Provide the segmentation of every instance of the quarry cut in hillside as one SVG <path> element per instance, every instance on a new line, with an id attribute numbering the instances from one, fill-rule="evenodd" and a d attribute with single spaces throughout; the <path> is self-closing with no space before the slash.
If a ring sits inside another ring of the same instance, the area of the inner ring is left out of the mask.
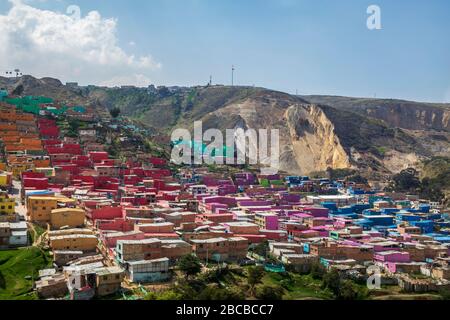
<path id="1" fill-rule="evenodd" d="M 315 171 L 324 171 L 328 168 L 338 169 L 351 167 L 350 159 L 340 142 L 339 137 L 335 134 L 333 125 L 319 106 L 299 103 L 289 97 L 274 99 L 257 97 L 247 99 L 239 103 L 235 103 L 220 109 L 204 117 L 204 121 L 209 128 L 218 123 L 218 118 L 223 123 L 232 124 L 232 119 L 236 119 L 231 128 L 256 129 L 278 129 L 280 133 L 280 170 L 293 174 L 308 174 Z M 222 126 L 222 130 L 227 129 Z"/>
<path id="2" fill-rule="evenodd" d="M 287 109 L 285 116 L 290 136 L 292 153 L 295 161 L 302 174 L 308 174 L 314 171 L 324 171 L 328 168 L 338 169 L 343 168 L 348 168 L 351 166 L 349 157 L 342 146 L 338 137 L 335 133 L 333 125 L 320 108 L 315 105 L 296 105 Z"/>

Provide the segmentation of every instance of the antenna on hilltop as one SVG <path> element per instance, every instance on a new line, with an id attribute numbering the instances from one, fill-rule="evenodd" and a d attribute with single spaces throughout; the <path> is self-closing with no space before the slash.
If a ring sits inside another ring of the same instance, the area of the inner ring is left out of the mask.
<path id="1" fill-rule="evenodd" d="M 212 75 L 210 75 L 210 78 L 209 85 L 212 86 Z"/>
<path id="2" fill-rule="evenodd" d="M 232 81 L 231 85 L 234 86 L 234 75 L 235 67 L 236 66 L 232 65 Z"/>

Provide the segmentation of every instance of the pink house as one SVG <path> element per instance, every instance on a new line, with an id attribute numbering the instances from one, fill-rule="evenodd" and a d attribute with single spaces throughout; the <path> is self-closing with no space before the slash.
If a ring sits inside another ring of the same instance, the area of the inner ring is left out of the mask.
<path id="1" fill-rule="evenodd" d="M 382 252 L 379 252 L 374 254 L 374 261 L 385 263 L 390 262 L 410 262 L 410 255 L 408 252 L 392 251 L 386 251 Z"/>
<path id="2" fill-rule="evenodd" d="M 328 217 L 329 213 L 329 211 L 327 208 L 311 206 L 304 206 L 303 209 L 306 212 L 311 214 L 312 216 L 317 217 Z"/>
<path id="3" fill-rule="evenodd" d="M 110 231 L 126 232 L 133 231 L 134 229 L 134 225 L 133 221 L 122 219 L 124 218 L 116 218 L 118 219 L 110 220 L 97 220 L 96 222 L 96 226 L 99 230 Z"/>
<path id="4" fill-rule="evenodd" d="M 141 240 L 145 239 L 145 235 L 143 232 L 137 231 L 132 231 L 128 232 L 121 232 L 105 233 L 101 233 L 101 238 L 106 245 L 110 248 L 112 248 L 116 247 L 117 241 L 120 240 Z"/>
<path id="5" fill-rule="evenodd" d="M 98 209 L 94 209 L 87 213 L 87 217 L 88 215 L 93 221 L 98 220 L 112 220 L 118 218 L 122 218 L 123 216 L 122 207 L 120 206 L 116 207 L 106 206 L 105 207 Z"/>

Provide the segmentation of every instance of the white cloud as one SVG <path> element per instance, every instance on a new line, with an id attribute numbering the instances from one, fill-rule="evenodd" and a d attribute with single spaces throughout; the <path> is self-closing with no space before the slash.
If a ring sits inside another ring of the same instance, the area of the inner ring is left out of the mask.
<path id="1" fill-rule="evenodd" d="M 113 77 L 112 79 L 105 81 L 103 81 L 98 85 L 112 87 L 114 86 L 133 85 L 137 87 L 146 87 L 150 85 L 151 83 L 151 79 L 141 74 L 131 74 L 133 75 L 125 76 L 119 76 Z"/>
<path id="2" fill-rule="evenodd" d="M 37 9 L 19 0 L 10 0 L 12 7 L 6 15 L 0 15 L 0 63 L 10 69 L 18 67 L 26 74 L 31 74 L 38 77 L 47 76 L 57 77 L 64 81 L 78 81 L 84 84 L 95 84 L 124 85 L 123 81 L 129 80 L 135 82 L 131 84 L 150 82 L 149 78 L 152 71 L 161 68 L 161 64 L 155 61 L 150 55 L 138 56 L 126 53 L 118 44 L 116 33 L 117 27 L 117 19 L 103 19 L 98 11 L 93 11 L 79 18 L 52 11 Z"/>

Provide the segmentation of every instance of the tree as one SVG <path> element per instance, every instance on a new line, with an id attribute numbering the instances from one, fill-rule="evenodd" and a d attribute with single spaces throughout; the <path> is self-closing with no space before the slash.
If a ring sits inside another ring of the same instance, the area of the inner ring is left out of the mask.
<path id="1" fill-rule="evenodd" d="M 422 183 L 420 189 L 420 196 L 425 199 L 429 199 L 429 200 L 438 202 L 442 201 L 445 197 L 445 195 L 442 190 L 440 185 L 431 179 L 427 177 L 422 180 Z"/>
<path id="2" fill-rule="evenodd" d="M 316 262 L 311 265 L 311 269 L 310 273 L 313 279 L 322 279 L 326 272 L 325 268 L 320 264 L 321 263 Z"/>
<path id="3" fill-rule="evenodd" d="M 248 268 L 248 275 L 247 282 L 249 286 L 251 295 L 252 294 L 253 296 L 255 292 L 255 288 L 257 284 L 261 283 L 262 279 L 264 276 L 264 268 L 261 266 L 257 266 L 253 267 Z"/>
<path id="4" fill-rule="evenodd" d="M 330 289 L 333 293 L 337 299 L 346 300 L 354 300 L 358 298 L 358 291 L 352 281 L 348 280 L 343 280 L 340 275 L 338 270 L 334 269 L 323 276 L 322 284 L 324 288 Z"/>
<path id="5" fill-rule="evenodd" d="M 341 282 L 341 278 L 339 273 L 338 270 L 334 269 L 333 270 L 329 272 L 323 276 L 323 287 L 330 289 L 337 297 L 339 294 Z"/>
<path id="6" fill-rule="evenodd" d="M 267 285 L 257 286 L 255 297 L 261 300 L 282 300 L 283 295 L 284 291 L 282 287 L 277 285 L 275 286 Z"/>
<path id="7" fill-rule="evenodd" d="M 118 118 L 121 112 L 120 108 L 116 107 L 115 107 L 110 110 L 110 114 L 114 119 Z"/>
<path id="8" fill-rule="evenodd" d="M 6 282 L 5 278 L 2 273 L 0 269 L 0 289 L 5 289 L 6 287 Z"/>
<path id="9" fill-rule="evenodd" d="M 358 184 L 368 184 L 368 179 L 364 177 L 359 174 L 357 174 L 352 176 L 351 176 L 347 178 L 347 180 Z"/>
<path id="10" fill-rule="evenodd" d="M 266 258 L 269 250 L 269 242 L 267 241 L 265 241 L 255 246 L 254 251 L 253 249 L 254 253 L 255 253 L 260 256 Z"/>
<path id="11" fill-rule="evenodd" d="M 24 90 L 24 86 L 22 84 L 18 85 L 12 92 L 12 95 L 19 96 L 21 96 L 23 94 Z"/>
<path id="12" fill-rule="evenodd" d="M 358 292 L 356 289 L 354 284 L 349 280 L 341 281 L 338 293 L 338 299 L 347 300 L 354 300 L 358 298 Z"/>
<path id="13" fill-rule="evenodd" d="M 400 173 L 393 176 L 391 184 L 389 189 L 398 192 L 406 192 L 415 191 L 419 188 L 421 184 L 416 170 L 412 168 L 410 168 L 400 172 Z"/>
<path id="14" fill-rule="evenodd" d="M 177 263 L 179 270 L 180 270 L 184 273 L 185 273 L 187 277 L 196 275 L 200 272 L 202 267 L 200 261 L 196 256 L 192 255 L 186 255 L 179 259 L 178 264 Z"/>
<path id="15" fill-rule="evenodd" d="M 74 137 L 74 138 L 78 137 L 79 133 L 78 132 L 81 126 L 81 124 L 78 120 L 74 119 L 69 119 L 68 122 L 69 127 L 66 133 L 66 136 L 70 137 Z"/>
<path id="16" fill-rule="evenodd" d="M 163 86 L 160 86 L 162 87 L 158 87 L 157 92 L 158 90 L 158 95 L 162 98 L 164 98 L 170 95 L 170 91 L 167 87 Z"/>

